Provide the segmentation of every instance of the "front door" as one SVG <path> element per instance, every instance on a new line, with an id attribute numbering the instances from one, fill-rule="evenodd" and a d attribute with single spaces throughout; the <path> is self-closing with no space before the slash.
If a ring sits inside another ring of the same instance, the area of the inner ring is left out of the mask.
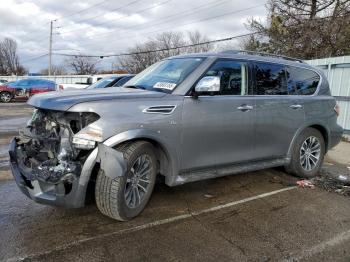
<path id="1" fill-rule="evenodd" d="M 254 134 L 253 125 L 255 105 L 254 100 L 249 94 L 251 85 L 248 63 L 233 60 L 219 59 L 209 69 L 204 76 L 220 76 L 220 92 L 208 94 L 204 93 L 199 94 L 198 99 L 190 97 L 185 97 L 183 106 L 182 125 L 181 156 L 182 170 L 187 170 L 210 167 L 214 167 L 233 163 L 237 163 L 251 159 L 252 155 Z"/>

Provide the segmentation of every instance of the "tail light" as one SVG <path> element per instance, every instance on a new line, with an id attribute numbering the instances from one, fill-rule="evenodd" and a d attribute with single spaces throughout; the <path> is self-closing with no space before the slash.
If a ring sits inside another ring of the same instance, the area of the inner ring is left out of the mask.
<path id="1" fill-rule="evenodd" d="M 64 90 L 63 85 L 59 85 L 59 90 L 63 90 L 63 88 Z"/>
<path id="2" fill-rule="evenodd" d="M 334 108 L 335 113 L 336 111 L 337 116 L 341 115 L 340 114 L 340 108 L 338 104 L 336 104 Z"/>

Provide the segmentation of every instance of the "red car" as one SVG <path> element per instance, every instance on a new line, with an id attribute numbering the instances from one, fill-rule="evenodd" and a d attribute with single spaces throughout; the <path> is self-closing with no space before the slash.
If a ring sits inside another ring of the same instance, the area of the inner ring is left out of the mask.
<path id="1" fill-rule="evenodd" d="M 56 91 L 56 86 L 55 82 L 43 79 L 24 79 L 19 81 L 10 82 L 0 86 L 0 101 L 6 103 L 10 102 L 12 100 L 22 100 L 20 101 L 26 100 L 33 95 L 39 93 L 52 91 Z"/>

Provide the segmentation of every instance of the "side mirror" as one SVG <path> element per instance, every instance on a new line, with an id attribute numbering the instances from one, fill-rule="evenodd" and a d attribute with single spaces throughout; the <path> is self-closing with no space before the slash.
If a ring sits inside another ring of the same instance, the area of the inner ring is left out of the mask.
<path id="1" fill-rule="evenodd" d="M 195 92 L 200 92 L 198 93 L 205 92 L 219 92 L 220 90 L 220 77 L 216 76 L 208 76 L 204 77 L 199 81 L 195 87 Z"/>

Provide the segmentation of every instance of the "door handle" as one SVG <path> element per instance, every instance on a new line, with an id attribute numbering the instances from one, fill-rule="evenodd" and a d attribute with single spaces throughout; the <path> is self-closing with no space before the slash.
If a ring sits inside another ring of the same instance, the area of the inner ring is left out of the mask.
<path id="1" fill-rule="evenodd" d="M 295 104 L 288 106 L 293 109 L 299 109 L 303 108 L 303 106 L 299 104 Z"/>
<path id="2" fill-rule="evenodd" d="M 243 111 L 243 112 L 252 110 L 253 108 L 253 106 L 247 105 L 242 105 L 238 107 L 237 108 L 237 109 Z"/>

